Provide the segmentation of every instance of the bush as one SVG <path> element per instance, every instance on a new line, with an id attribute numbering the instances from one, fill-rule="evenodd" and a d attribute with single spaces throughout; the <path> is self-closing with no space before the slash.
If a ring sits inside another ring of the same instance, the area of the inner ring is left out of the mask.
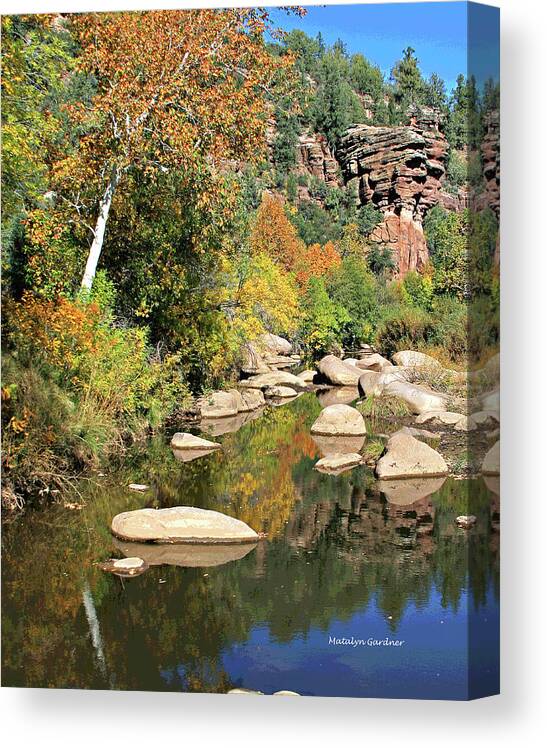
<path id="1" fill-rule="evenodd" d="M 178 357 L 162 355 L 149 347 L 146 328 L 125 329 L 113 326 L 111 318 L 94 302 L 73 302 L 60 297 L 55 301 L 42 299 L 27 293 L 20 302 L 7 306 L 8 326 L 7 343 L 10 349 L 3 366 L 3 456 L 6 476 L 16 494 L 46 490 L 51 485 L 61 486 L 82 467 L 95 464 L 159 424 L 177 405 L 185 406 L 187 391 L 177 373 Z"/>
<path id="2" fill-rule="evenodd" d="M 413 306 L 400 305 L 387 309 L 377 329 L 375 342 L 378 349 L 385 356 L 389 357 L 399 350 L 408 349 L 415 349 L 426 345 L 434 330 L 434 326 L 431 316 L 423 310 Z"/>

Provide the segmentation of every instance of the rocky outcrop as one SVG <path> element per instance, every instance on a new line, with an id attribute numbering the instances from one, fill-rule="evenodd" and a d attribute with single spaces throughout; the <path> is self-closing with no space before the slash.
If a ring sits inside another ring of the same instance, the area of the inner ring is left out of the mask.
<path id="1" fill-rule="evenodd" d="M 411 117 L 411 125 L 395 127 L 377 127 L 366 125 L 357 125 L 351 128 L 341 140 L 337 155 L 340 162 L 345 183 L 355 183 L 358 189 L 359 199 L 362 205 L 371 204 L 382 212 L 383 220 L 372 232 L 370 239 L 389 245 L 393 250 L 400 276 L 413 269 L 420 269 L 428 261 L 428 252 L 423 230 L 423 220 L 425 213 L 439 201 L 439 195 L 445 172 L 445 162 L 447 151 L 447 141 L 440 129 L 438 117 L 433 110 L 425 109 Z"/>
<path id="2" fill-rule="evenodd" d="M 481 144 L 481 149 L 483 164 L 483 172 L 485 187 L 483 198 L 486 206 L 490 207 L 499 219 L 500 207 L 500 120 L 498 111 L 491 111 L 485 120 L 486 131 Z"/>
<path id="3" fill-rule="evenodd" d="M 256 542 L 259 538 L 258 534 L 242 521 L 215 511 L 191 507 L 181 506 L 163 509 L 142 509 L 120 513 L 112 519 L 111 529 L 113 534 L 122 540 L 164 543 L 225 543 Z"/>
<path id="4" fill-rule="evenodd" d="M 339 168 L 336 160 L 329 147 L 327 139 L 321 134 L 306 132 L 299 136 L 299 140 L 297 150 L 297 169 L 298 173 L 311 175 L 331 186 L 337 186 L 339 182 Z"/>

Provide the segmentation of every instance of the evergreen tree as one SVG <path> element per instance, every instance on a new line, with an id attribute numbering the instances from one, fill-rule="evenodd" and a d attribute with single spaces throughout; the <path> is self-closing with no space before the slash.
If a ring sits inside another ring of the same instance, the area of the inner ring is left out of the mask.
<path id="1" fill-rule="evenodd" d="M 419 104 L 423 102 L 425 86 L 418 64 L 418 60 L 416 56 L 415 51 L 412 47 L 407 47 L 403 52 L 403 57 L 394 67 L 391 74 L 395 84 L 395 95 L 397 103 L 404 106 L 410 104 Z"/>

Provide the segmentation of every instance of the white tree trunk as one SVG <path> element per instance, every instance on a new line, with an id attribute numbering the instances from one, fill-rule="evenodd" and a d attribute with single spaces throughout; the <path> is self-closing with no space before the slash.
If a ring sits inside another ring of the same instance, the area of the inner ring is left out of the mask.
<path id="1" fill-rule="evenodd" d="M 119 182 L 121 172 L 116 166 L 112 170 L 110 179 L 104 194 L 100 202 L 98 215 L 95 227 L 93 241 L 89 253 L 81 285 L 81 289 L 91 290 L 97 267 L 98 262 L 101 254 L 108 217 L 114 193 Z"/>

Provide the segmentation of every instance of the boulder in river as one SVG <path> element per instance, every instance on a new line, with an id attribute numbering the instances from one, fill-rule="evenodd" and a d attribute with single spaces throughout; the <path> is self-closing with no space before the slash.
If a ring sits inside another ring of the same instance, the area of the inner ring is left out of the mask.
<path id="1" fill-rule="evenodd" d="M 312 383 L 314 379 L 317 375 L 317 371 L 309 369 L 301 372 L 297 375 L 300 379 L 307 383 Z"/>
<path id="2" fill-rule="evenodd" d="M 348 405 L 342 404 L 334 404 L 323 409 L 311 428 L 311 433 L 330 436 L 362 436 L 366 434 L 366 427 L 362 414 L 356 409 Z"/>
<path id="3" fill-rule="evenodd" d="M 145 572 L 150 567 L 147 561 L 140 557 L 134 556 L 130 556 L 122 559 L 110 559 L 107 561 L 100 564 L 101 570 L 112 573 L 122 577 L 128 577 L 137 576 Z"/>
<path id="4" fill-rule="evenodd" d="M 485 456 L 483 461 L 481 470 L 484 475 L 500 475 L 500 443 L 498 440 L 488 451 Z"/>
<path id="5" fill-rule="evenodd" d="M 357 386 L 359 379 L 363 372 L 355 366 L 346 363 L 334 355 L 327 355 L 317 363 L 317 370 L 328 383 L 335 385 L 349 385 Z"/>
<path id="6" fill-rule="evenodd" d="M 123 540 L 163 543 L 240 543 L 257 542 L 259 538 L 258 534 L 242 521 L 219 512 L 192 507 L 179 506 L 165 509 L 142 509 L 120 513 L 113 518 L 111 528 L 113 534 Z"/>
<path id="7" fill-rule="evenodd" d="M 264 352 L 267 352 L 274 355 L 278 355 L 289 356 L 292 352 L 292 343 L 283 337 L 270 333 L 265 333 L 259 338 L 258 343 L 259 348 Z"/>
<path id="8" fill-rule="evenodd" d="M 322 458 L 314 465 L 315 469 L 321 472 L 337 474 L 353 468 L 362 463 L 362 456 L 357 453 L 343 453 L 341 454 L 334 454 Z"/>
<path id="9" fill-rule="evenodd" d="M 216 391 L 202 397 L 198 401 L 200 412 L 202 418 L 221 418 L 236 415 L 242 408 L 242 402 L 240 393 L 236 390 L 231 390 L 227 391 Z"/>
<path id="10" fill-rule="evenodd" d="M 462 421 L 465 417 L 463 414 L 451 411 L 441 410 L 430 410 L 422 413 L 416 418 L 416 423 L 421 424 L 428 422 L 435 424 L 444 425 L 455 426 Z"/>
<path id="11" fill-rule="evenodd" d="M 358 368 L 378 372 L 391 368 L 393 365 L 389 360 L 377 353 L 370 353 L 362 356 L 355 364 Z"/>
<path id="12" fill-rule="evenodd" d="M 242 389 L 240 393 L 242 403 L 240 408 L 240 412 L 249 412 L 260 408 L 265 405 L 265 401 L 264 396 L 261 390 L 247 389 Z"/>
<path id="13" fill-rule="evenodd" d="M 382 391 L 383 394 L 399 398 L 406 404 L 413 413 L 418 414 L 434 410 L 446 410 L 447 398 L 439 393 L 433 391 L 426 387 L 402 381 L 395 380 L 385 386 Z"/>
<path id="14" fill-rule="evenodd" d="M 173 435 L 171 442 L 171 447 L 175 449 L 188 450 L 211 450 L 220 449 L 221 445 L 215 442 L 210 441 L 186 432 L 178 432 Z"/>
<path id="15" fill-rule="evenodd" d="M 388 439 L 386 447 L 386 453 L 381 457 L 376 466 L 376 476 L 381 479 L 395 479 L 412 478 L 417 476 L 426 477 L 440 477 L 448 474 L 448 467 L 443 457 L 435 450 L 426 444 L 405 433 L 397 432 Z"/>

